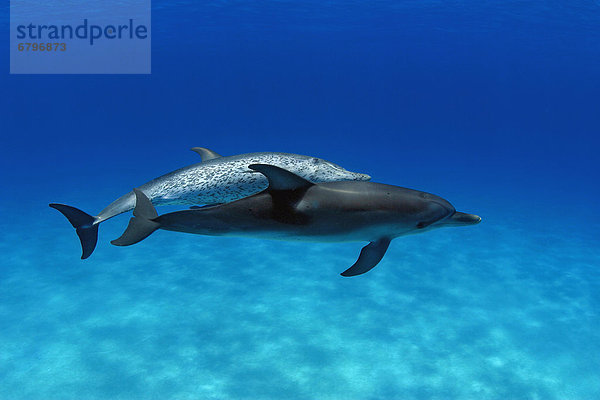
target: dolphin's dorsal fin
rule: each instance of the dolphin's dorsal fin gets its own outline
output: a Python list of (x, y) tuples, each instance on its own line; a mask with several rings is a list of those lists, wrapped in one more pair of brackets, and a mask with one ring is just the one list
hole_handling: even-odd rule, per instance
[(155, 231), (160, 228), (160, 223), (156, 221), (158, 215), (156, 210), (146, 195), (140, 189), (132, 189), (136, 197), (136, 204), (133, 213), (134, 217), (130, 219), (129, 223), (124, 233), (118, 238), (111, 241), (112, 244), (118, 246), (128, 246), (139, 242), (147, 237)]
[(190, 149), (200, 155), (203, 162), (214, 159), (222, 157), (222, 156), (215, 152), (209, 149), (200, 147), (194, 147)]
[(265, 164), (251, 164), (248, 168), (261, 173), (269, 180), (269, 186), (267, 190), (276, 191), (289, 190), (307, 189), (315, 184), (285, 169), (271, 165)]
[(346, 277), (359, 275), (367, 272), (378, 264), (385, 254), (389, 246), (391, 240), (387, 238), (382, 238), (369, 244), (362, 249), (359, 257), (355, 264), (353, 265), (345, 271), (340, 274)]
[(315, 184), (291, 172), (276, 166), (265, 164), (253, 164), (247, 167), (264, 175), (269, 180), (269, 186), (265, 191), (269, 193), (273, 202), (271, 213), (271, 217), (275, 220), (285, 224), (302, 225), (308, 223), (309, 217), (296, 209), (296, 205), (308, 189)]

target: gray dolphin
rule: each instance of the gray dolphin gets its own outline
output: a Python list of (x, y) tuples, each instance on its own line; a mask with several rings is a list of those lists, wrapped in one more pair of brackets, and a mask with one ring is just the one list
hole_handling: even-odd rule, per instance
[[(291, 171), (313, 182), (322, 182), (352, 180), (371, 180), (369, 175), (347, 171), (342, 167), (322, 159), (303, 155), (274, 152), (258, 152), (224, 157), (209, 149), (198, 147), (191, 148), (202, 157), (202, 162), (185, 167), (154, 179), (137, 188), (148, 197), (154, 205), (211, 205), (225, 203), (256, 194), (268, 186), (267, 180), (263, 175), (248, 169), (247, 165), (257, 163), (275, 165)], [(96, 216), (92, 216), (74, 207), (62, 204), (51, 203), (50, 207), (57, 209), (65, 216), (76, 230), (82, 246), (82, 259), (88, 258), (96, 247), (99, 223), (134, 208), (136, 196), (133, 192), (129, 192), (111, 203)]]
[(315, 184), (291, 172), (272, 165), (255, 164), (248, 167), (263, 174), (270, 184), (267, 189), (255, 195), (226, 204), (195, 210), (178, 211), (158, 216), (155, 209), (142, 191), (135, 189), (136, 206), (127, 228), (121, 237), (110, 243), (120, 246), (132, 245), (142, 240), (158, 229), (214, 236), (248, 236), (268, 239), (331, 242), (370, 241), (368, 245), (363, 248), (356, 263), (341, 274), (345, 276), (353, 276), (365, 273), (377, 265), (384, 255), (392, 239), (400, 236), (422, 232), (440, 227), (474, 225), (481, 221), (480, 216), (458, 212), (448, 201), (435, 195), (401, 187), (369, 182), (335, 182)]

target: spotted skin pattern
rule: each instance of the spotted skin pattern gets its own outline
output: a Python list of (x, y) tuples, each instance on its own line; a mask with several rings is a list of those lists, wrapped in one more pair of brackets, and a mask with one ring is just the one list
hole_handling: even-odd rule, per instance
[[(247, 168), (252, 164), (270, 164), (286, 169), (314, 183), (355, 180), (360, 181), (370, 180), (370, 176), (365, 174), (350, 172), (335, 164), (319, 158), (294, 154), (267, 152), (261, 152), (216, 158), (182, 168), (157, 178), (139, 187), (155, 206), (168, 205), (198, 205), (224, 203), (240, 199), (262, 191), (268, 186), (267, 180), (263, 175)], [(95, 224), (133, 209), (135, 205), (135, 196), (133, 192), (129, 192), (109, 205), (96, 217)]]

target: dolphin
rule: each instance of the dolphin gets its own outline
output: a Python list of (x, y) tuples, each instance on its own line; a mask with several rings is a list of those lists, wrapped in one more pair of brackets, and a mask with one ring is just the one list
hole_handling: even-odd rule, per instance
[(136, 206), (124, 234), (110, 243), (119, 246), (128, 246), (141, 241), (158, 229), (214, 236), (247, 236), (267, 239), (336, 242), (370, 241), (363, 249), (356, 263), (343, 272), (341, 276), (353, 276), (363, 274), (377, 265), (383, 257), (391, 241), (396, 237), (423, 232), (440, 227), (473, 225), (482, 221), (479, 216), (456, 211), (450, 203), (439, 196), (406, 188), (377, 183), (356, 181), (334, 182), (315, 184), (291, 172), (273, 165), (253, 164), (248, 167), (263, 174), (270, 184), (263, 192), (230, 203), (194, 210), (180, 211), (159, 215), (141, 190), (133, 189), (136, 196)]
[[(349, 171), (331, 162), (318, 158), (303, 155), (274, 152), (264, 152), (250, 153), (232, 156), (222, 156), (207, 148), (195, 147), (191, 149), (201, 156), (202, 162), (179, 169), (154, 179), (137, 188), (157, 206), (166, 205), (211, 205), (225, 203), (246, 197), (264, 190), (267, 186), (267, 179), (261, 174), (246, 168), (250, 164), (262, 163), (283, 167), (313, 182), (322, 182), (352, 180), (371, 180), (369, 175)], [(129, 192), (111, 203), (96, 216), (92, 216), (74, 207), (63, 204), (52, 203), (48, 205), (58, 210), (66, 217), (75, 229), (82, 246), (82, 259), (88, 258), (96, 247), (98, 233), (98, 224), (117, 215), (130, 211), (135, 207), (136, 196), (133, 192)]]

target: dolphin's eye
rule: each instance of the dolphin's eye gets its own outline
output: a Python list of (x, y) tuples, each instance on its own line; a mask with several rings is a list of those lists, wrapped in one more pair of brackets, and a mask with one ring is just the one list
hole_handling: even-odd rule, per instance
[(424, 222), (420, 222), (416, 224), (416, 228), (418, 229), (422, 229), (427, 225)]

